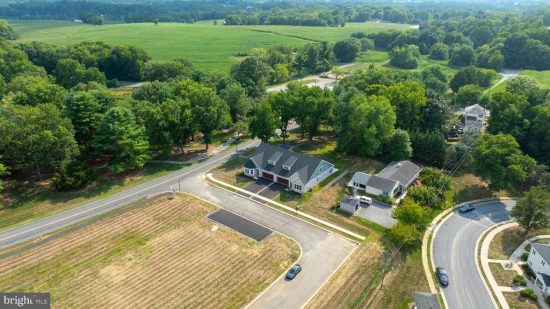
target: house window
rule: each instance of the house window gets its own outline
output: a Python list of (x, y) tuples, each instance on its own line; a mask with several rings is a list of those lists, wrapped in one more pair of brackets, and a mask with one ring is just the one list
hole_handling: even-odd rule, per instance
[(293, 184), (293, 188), (300, 191), (302, 190), (302, 186), (297, 184)]
[(383, 195), (386, 196), (390, 195), (389, 194), (387, 191), (383, 191)]
[(533, 255), (536, 255), (536, 251), (533, 249), (532, 251)]
[(542, 266), (545, 266), (545, 262), (543, 259), (541, 262)]
[(245, 173), (250, 174), (254, 174), (254, 169), (251, 169), (245, 168)]
[(359, 187), (363, 189), (366, 189), (366, 186), (362, 184), (359, 184)]

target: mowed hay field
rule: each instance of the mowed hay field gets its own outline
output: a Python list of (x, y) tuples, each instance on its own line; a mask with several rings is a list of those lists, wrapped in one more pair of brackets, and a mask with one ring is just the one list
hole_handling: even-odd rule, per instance
[(213, 223), (204, 217), (215, 210), (214, 206), (185, 195), (181, 195), (173, 200), (163, 199), (92, 224), (22, 253), (0, 260), (0, 291), (51, 292), (53, 308), (236, 308), (247, 304), (288, 268), (299, 255), (299, 248), (294, 242), (278, 234), (272, 234), (259, 244), (229, 229), (221, 228), (214, 232), (210, 231)]
[(220, 25), (214, 26), (212, 21), (204, 21), (193, 24), (173, 23), (160, 23), (156, 26), (152, 23), (108, 24), (98, 26), (74, 23), (69, 21), (22, 21), (12, 20), (10, 22), (20, 36), (19, 41), (40, 41), (64, 46), (84, 41), (101, 41), (111, 44), (129, 44), (141, 47), (154, 59), (161, 60), (168, 60), (180, 58), (188, 59), (200, 69), (228, 73), (231, 65), (238, 61), (237, 54), (258, 47), (271, 47), (279, 44), (296, 47), (315, 41), (325, 41), (334, 42), (349, 37), (351, 33), (360, 31), (367, 32), (374, 32), (390, 29), (409, 29), (412, 25), (367, 22), (363, 23), (349, 23), (344, 27), (312, 27), (290, 26), (226, 26)]

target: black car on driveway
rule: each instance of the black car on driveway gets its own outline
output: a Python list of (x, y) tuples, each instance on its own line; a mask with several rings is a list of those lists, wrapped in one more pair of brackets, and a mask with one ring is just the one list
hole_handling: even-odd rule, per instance
[(301, 272), (302, 268), (301, 265), (297, 264), (295, 264), (295, 265), (291, 267), (289, 271), (287, 272), (286, 277), (287, 280), (291, 280), (295, 278), (298, 273)]
[(437, 267), (439, 268), (436, 268), (436, 275), (438, 280), (441, 285), (445, 287), (448, 286), (449, 282), (449, 278), (447, 273), (445, 269), (441, 267)]

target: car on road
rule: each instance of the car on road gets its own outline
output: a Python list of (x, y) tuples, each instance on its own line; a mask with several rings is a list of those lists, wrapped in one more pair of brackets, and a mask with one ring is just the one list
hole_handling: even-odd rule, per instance
[(458, 209), (458, 212), (463, 214), (464, 213), (465, 213), (475, 210), (475, 206), (471, 204), (468, 204), (464, 205)]
[(288, 271), (286, 275), (286, 279), (290, 280), (294, 279), (299, 272), (301, 272), (302, 268), (301, 265), (297, 264), (295, 264), (295, 265), (291, 267), (289, 271)]
[(445, 287), (448, 286), (449, 282), (449, 278), (447, 272), (444, 268), (440, 267), (439, 267), (437, 268), (436, 269), (436, 276), (440, 284)]
[(372, 204), (372, 199), (370, 197), (364, 196), (358, 196), (358, 198), (360, 202), (365, 204), (370, 205)]

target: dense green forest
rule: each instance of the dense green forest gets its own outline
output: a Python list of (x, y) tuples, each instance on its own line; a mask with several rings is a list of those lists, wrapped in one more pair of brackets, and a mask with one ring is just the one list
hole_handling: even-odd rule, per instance
[[(7, 22), (0, 23), (0, 97), (0, 157), (2, 174), (30, 174), (43, 178), (52, 175), (57, 188), (63, 190), (81, 187), (94, 178), (92, 165), (106, 161), (112, 172), (119, 173), (141, 167), (153, 156), (183, 151), (185, 144), (200, 136), (208, 146), (214, 132), (222, 129), (269, 139), (277, 128), (286, 136), (288, 123), (292, 118), (299, 123), (304, 138), (312, 139), (324, 128), (328, 128), (336, 135), (339, 151), (384, 160), (412, 158), (421, 163), (446, 169), (467, 157), (469, 167), (485, 178), (493, 188), (521, 190), (548, 180), (549, 148), (550, 91), (529, 77), (519, 77), (507, 83), (503, 92), (493, 93), (485, 91), (498, 79), (497, 72), (505, 68), (550, 69), (550, 31), (546, 26), (546, 9), (517, 12), (468, 11), (443, 9), (426, 15), (405, 14), (406, 18), (395, 22), (420, 22), (420, 29), (365, 34), (360, 32), (334, 44), (314, 42), (298, 48), (278, 46), (269, 49), (257, 48), (243, 54), (244, 60), (234, 66), (229, 75), (204, 72), (196, 69), (187, 60), (154, 61), (140, 48), (126, 45), (114, 46), (99, 42), (85, 42), (65, 47), (39, 43), (17, 43), (16, 34)], [(357, 71), (343, 78), (333, 91), (291, 82), (288, 91), (266, 95), (266, 85), (287, 81), (295, 76), (330, 71), (337, 62), (349, 62), (374, 50), (390, 51), (390, 65)], [(446, 139), (455, 137), (461, 120), (454, 111), (475, 102), (491, 109), (491, 116), (486, 133), (449, 145)], [(422, 54), (434, 59), (447, 60), (457, 73), (451, 75), (436, 67), (416, 68)], [(122, 81), (147, 81), (129, 95), (116, 95), (107, 88), (117, 86)], [(388, 10), (413, 11), (403, 8), (376, 8), (380, 16), (371, 14), (369, 18), (389, 19)], [(340, 69), (334, 68), (334, 75), (343, 75)], [(352, 15), (344, 15), (344, 22)]]

